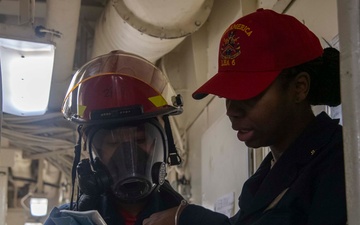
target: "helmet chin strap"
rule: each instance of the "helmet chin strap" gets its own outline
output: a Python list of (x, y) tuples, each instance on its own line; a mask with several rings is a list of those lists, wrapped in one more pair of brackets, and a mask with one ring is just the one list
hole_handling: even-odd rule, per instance
[(77, 143), (74, 148), (74, 152), (75, 154), (73, 162), (72, 171), (72, 188), (70, 204), (70, 210), (74, 209), (73, 208), (73, 202), (75, 185), (76, 173), (76, 168), (80, 160), (81, 154), (81, 136), (82, 138), (81, 131), (82, 127), (81, 125), (77, 127), (78, 135), (78, 139)]
[(171, 129), (170, 121), (169, 120), (168, 115), (164, 115), (166, 116), (163, 116), (165, 132), (167, 136), (168, 140), (168, 152), (169, 154), (167, 159), (167, 163), (171, 166), (176, 165), (180, 165), (182, 161), (177, 151), (174, 141)]

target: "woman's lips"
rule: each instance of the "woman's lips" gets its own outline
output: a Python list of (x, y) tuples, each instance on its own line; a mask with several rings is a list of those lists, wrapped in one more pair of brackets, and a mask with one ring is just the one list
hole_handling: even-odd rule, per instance
[(251, 139), (254, 133), (254, 131), (253, 130), (241, 129), (243, 130), (238, 130), (237, 136), (239, 140), (245, 142)]

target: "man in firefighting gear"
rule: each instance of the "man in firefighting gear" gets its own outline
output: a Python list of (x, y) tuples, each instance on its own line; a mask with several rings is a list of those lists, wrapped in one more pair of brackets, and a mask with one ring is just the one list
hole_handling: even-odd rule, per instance
[[(173, 165), (179, 165), (181, 160), (176, 150), (168, 116), (182, 114), (182, 101), (180, 95), (175, 95), (165, 75), (155, 66), (140, 56), (120, 51), (114, 51), (93, 59), (76, 72), (69, 87), (62, 108), (62, 112), (65, 118), (78, 125), (79, 138), (75, 150), (73, 174), (73, 187), (77, 176), (79, 188), (79, 195), (76, 201), (71, 200), (72, 204), (67, 204), (53, 209), (45, 224), (79, 224), (88, 223), (76, 216), (69, 216), (69, 211), (89, 212), (89, 210), (96, 210), (108, 225), (116, 224), (133, 225), (142, 224), (143, 219), (148, 217), (155, 212), (164, 210), (179, 205), (183, 199), (181, 195), (174, 191), (166, 179), (166, 164)], [(80, 159), (81, 149), (87, 150), (89, 158)]]

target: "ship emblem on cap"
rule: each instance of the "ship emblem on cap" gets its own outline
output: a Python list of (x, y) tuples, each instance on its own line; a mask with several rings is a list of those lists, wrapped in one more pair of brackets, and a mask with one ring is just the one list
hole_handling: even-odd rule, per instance
[(237, 57), (241, 53), (240, 49), (240, 45), (238, 41), (239, 37), (235, 37), (235, 31), (233, 30), (229, 32), (228, 33), (227, 38), (225, 35), (223, 38), (222, 44), (220, 48), (220, 55), (222, 59), (233, 59)]

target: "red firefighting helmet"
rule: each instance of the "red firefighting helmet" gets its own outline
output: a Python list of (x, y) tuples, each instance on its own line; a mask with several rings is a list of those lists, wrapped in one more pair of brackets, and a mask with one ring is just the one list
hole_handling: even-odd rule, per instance
[(69, 87), (62, 106), (62, 112), (65, 118), (78, 124), (85, 124), (89, 125), (107, 122), (129, 122), (164, 115), (174, 115), (182, 113), (182, 104), (180, 95), (175, 94), (166, 76), (155, 66), (150, 62), (139, 56), (121, 51), (113, 51), (109, 53), (95, 58), (86, 64), (75, 73)]

